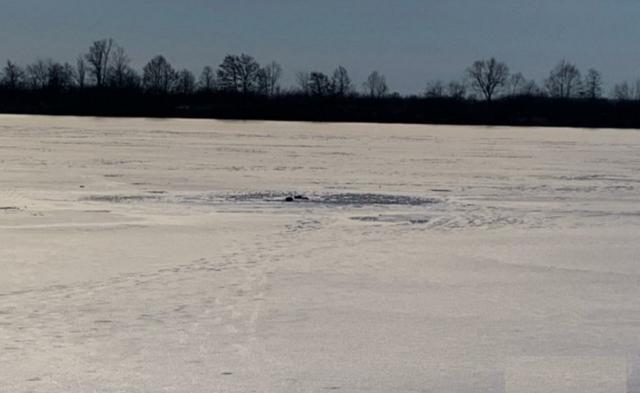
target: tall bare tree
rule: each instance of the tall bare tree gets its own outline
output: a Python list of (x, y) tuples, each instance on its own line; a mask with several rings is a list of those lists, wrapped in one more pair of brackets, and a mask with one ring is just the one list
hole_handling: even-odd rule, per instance
[(1, 82), (4, 87), (11, 89), (17, 89), (23, 86), (25, 74), (21, 67), (14, 63), (9, 60), (6, 64), (4, 68)]
[(588, 98), (593, 99), (597, 99), (602, 96), (603, 88), (602, 76), (600, 72), (592, 68), (587, 71), (587, 73), (584, 78), (583, 85), (583, 94)]
[(509, 67), (503, 62), (499, 62), (494, 58), (487, 60), (480, 60), (475, 62), (467, 70), (467, 74), (470, 80), (472, 89), (477, 93), (483, 96), (487, 102), (491, 102), (495, 97), (498, 94), (504, 89), (508, 82), (509, 74)]
[(259, 63), (251, 56), (242, 53), (240, 56), (230, 55), (226, 56), (219, 68), (217, 72), (218, 80), (218, 84), (223, 90), (238, 92), (243, 94), (247, 94), (256, 91), (258, 87), (258, 76), (260, 69)]
[(342, 66), (338, 66), (334, 71), (331, 80), (332, 89), (334, 94), (340, 96), (347, 96), (353, 93), (353, 89), (352, 82), (348, 72), (346, 68)]
[(47, 85), (49, 77), (49, 65), (51, 62), (51, 60), (47, 60), (37, 59), (34, 63), (30, 64), (26, 67), (26, 76), (27, 82), (30, 88), (36, 90), (40, 89), (44, 89)]
[(580, 94), (581, 88), (581, 74), (579, 70), (575, 65), (563, 60), (551, 70), (548, 78), (545, 81), (545, 86), (549, 95), (554, 98), (560, 98), (564, 99), (576, 97)]
[(131, 60), (126, 53), (123, 47), (115, 45), (112, 51), (109, 61), (107, 73), (107, 82), (109, 86), (120, 89), (123, 88), (132, 87), (135, 72), (130, 65)]
[(385, 96), (388, 92), (388, 87), (385, 76), (377, 71), (373, 71), (368, 77), (366, 81), (363, 85), (366, 93), (371, 97), (376, 98), (380, 98)]
[(80, 55), (76, 61), (76, 68), (75, 72), (76, 82), (77, 86), (81, 89), (85, 88), (86, 83), (87, 65), (84, 56)]
[(74, 69), (69, 63), (61, 64), (50, 60), (47, 64), (47, 76), (46, 87), (51, 90), (58, 91), (66, 90), (74, 86)]
[(215, 75), (212, 66), (205, 66), (202, 71), (199, 78), (198, 84), (200, 89), (205, 92), (210, 92), (214, 90), (215, 86)]
[(510, 75), (508, 79), (507, 88), (509, 96), (518, 96), (522, 94), (522, 90), (527, 81), (523, 74), (518, 72)]
[(196, 85), (196, 80), (194, 74), (190, 71), (186, 69), (182, 69), (184, 70), (179, 71), (176, 76), (176, 80), (175, 91), (180, 94), (184, 94), (186, 95), (191, 94), (195, 91)]
[(174, 69), (164, 56), (158, 55), (148, 62), (143, 69), (143, 86), (147, 91), (158, 94), (165, 94), (170, 92), (174, 88), (176, 80), (176, 73)]
[(111, 38), (99, 40), (94, 42), (89, 49), (89, 52), (84, 56), (89, 66), (89, 70), (93, 77), (97, 87), (102, 87), (106, 84), (107, 71), (109, 63), (109, 60), (113, 44), (113, 40)]
[(277, 62), (272, 62), (260, 69), (258, 73), (258, 79), (259, 89), (260, 93), (269, 96), (274, 96), (278, 94), (280, 89), (279, 82), (282, 75), (282, 68)]
[(296, 82), (298, 86), (299, 91), (303, 94), (308, 95), (310, 94), (310, 73), (306, 71), (301, 71), (296, 73)]
[(310, 73), (309, 78), (309, 90), (311, 95), (318, 96), (326, 96), (332, 94), (332, 87), (331, 82), (328, 76), (321, 72), (314, 71)]

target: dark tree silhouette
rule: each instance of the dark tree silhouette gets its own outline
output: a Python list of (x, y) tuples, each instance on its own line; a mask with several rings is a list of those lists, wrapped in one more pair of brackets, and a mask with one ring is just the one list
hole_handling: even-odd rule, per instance
[(177, 73), (176, 80), (175, 91), (179, 94), (188, 95), (194, 93), (196, 88), (196, 81), (195, 77), (192, 72), (186, 69), (183, 69)]
[(380, 98), (385, 96), (388, 92), (388, 87), (385, 76), (381, 74), (377, 71), (373, 71), (368, 77), (364, 85), (365, 92), (371, 97), (376, 98)]
[(507, 95), (511, 97), (527, 97), (542, 96), (543, 94), (542, 90), (538, 86), (535, 81), (526, 79), (520, 72), (513, 74), (509, 77), (509, 81), (507, 87)]
[(424, 94), (426, 98), (451, 98), (457, 100), (461, 100), (466, 98), (467, 88), (466, 84), (462, 81), (451, 81), (445, 85), (442, 81), (436, 80), (428, 83)]
[(309, 91), (311, 95), (318, 96), (327, 96), (332, 94), (332, 87), (331, 82), (328, 76), (321, 72), (314, 71), (310, 73), (309, 78)]
[(467, 87), (464, 81), (450, 81), (447, 87), (447, 93), (450, 98), (457, 100), (461, 100), (466, 98), (467, 91)]
[(612, 90), (612, 96), (615, 100), (622, 101), (640, 100), (640, 79), (634, 83), (636, 84), (631, 84), (625, 81), (621, 83), (615, 84)]
[(509, 68), (505, 63), (497, 61), (494, 57), (488, 60), (481, 60), (474, 62), (472, 66), (467, 69), (467, 74), (470, 80), (472, 89), (477, 93), (484, 97), (487, 102), (491, 102), (495, 97), (507, 85), (509, 76)]
[(443, 82), (439, 80), (434, 80), (436, 81), (430, 81), (427, 85), (426, 89), (425, 90), (425, 97), (428, 98), (440, 98), (445, 97), (445, 87)]
[(588, 70), (583, 82), (583, 94), (588, 98), (593, 99), (597, 99), (601, 98), (603, 89), (602, 86), (603, 85), (601, 72), (592, 68)]
[(67, 90), (74, 86), (74, 69), (69, 63), (62, 64), (51, 61), (47, 63), (47, 73), (46, 88), (50, 90), (57, 91)]
[(168, 61), (162, 55), (158, 55), (148, 62), (143, 69), (143, 86), (146, 91), (157, 94), (167, 94), (174, 88), (176, 80), (176, 73), (174, 69)]
[(205, 66), (202, 71), (199, 78), (198, 85), (199, 89), (205, 92), (212, 92), (215, 88), (215, 75), (212, 66)]
[(242, 53), (240, 56), (230, 55), (226, 56), (219, 68), (217, 72), (218, 79), (217, 83), (220, 88), (226, 91), (236, 92), (244, 94), (248, 94), (256, 91), (258, 86), (258, 76), (260, 69), (259, 63), (252, 57)]
[(353, 90), (351, 79), (346, 68), (342, 66), (338, 66), (334, 71), (331, 81), (332, 89), (334, 94), (338, 96), (347, 96), (352, 94)]
[(26, 79), (28, 84), (31, 89), (35, 90), (39, 90), (43, 89), (47, 86), (49, 75), (48, 71), (50, 60), (46, 61), (41, 59), (37, 59), (34, 63), (30, 64), (26, 67)]
[(272, 62), (259, 70), (258, 75), (258, 90), (261, 94), (269, 96), (274, 96), (278, 94), (280, 90), (279, 81), (282, 75), (282, 68), (277, 62)]
[(85, 87), (86, 83), (87, 66), (85, 61), (84, 56), (80, 55), (76, 61), (76, 68), (75, 73), (76, 83), (79, 88), (82, 89)]
[(123, 48), (116, 45), (114, 48), (110, 57), (107, 73), (107, 82), (109, 86), (118, 89), (135, 87), (137, 85), (138, 75), (130, 66), (130, 59)]
[(580, 93), (581, 89), (581, 74), (579, 70), (575, 65), (563, 60), (552, 69), (548, 77), (545, 81), (545, 86), (550, 97), (564, 99), (577, 97)]
[(84, 56), (89, 66), (89, 70), (94, 79), (94, 81), (97, 87), (103, 87), (106, 82), (109, 60), (113, 44), (114, 44), (112, 39), (102, 39), (104, 40), (95, 41), (89, 49), (89, 52)]
[(3, 70), (3, 74), (1, 82), (4, 87), (13, 90), (23, 87), (25, 74), (21, 67), (17, 65), (9, 60), (6, 64)]
[(311, 94), (310, 85), (310, 73), (306, 71), (301, 71), (296, 73), (296, 82), (298, 86), (299, 92), (305, 95), (309, 95)]
[(527, 81), (523, 74), (519, 72), (513, 74), (509, 77), (507, 85), (508, 95), (511, 96), (517, 96), (521, 95), (523, 88), (527, 82)]

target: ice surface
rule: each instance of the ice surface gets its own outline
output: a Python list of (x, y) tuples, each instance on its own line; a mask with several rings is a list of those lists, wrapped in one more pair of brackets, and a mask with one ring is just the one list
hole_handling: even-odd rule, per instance
[[(393, 125), (68, 118), (0, 116), (0, 391), (5, 392), (349, 392), (640, 392), (640, 132), (632, 130), (537, 129)], [(285, 198), (295, 194), (310, 198), (286, 204)]]

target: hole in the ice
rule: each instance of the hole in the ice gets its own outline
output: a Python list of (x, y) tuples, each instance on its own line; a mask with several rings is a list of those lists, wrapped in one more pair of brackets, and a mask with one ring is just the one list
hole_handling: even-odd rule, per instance
[(363, 193), (350, 193), (328, 194), (307, 195), (295, 193), (277, 193), (265, 192), (263, 193), (253, 193), (230, 195), (226, 199), (233, 202), (269, 202), (273, 203), (282, 202), (288, 203), (313, 204), (346, 206), (394, 205), (419, 206), (434, 204), (439, 202), (439, 200), (432, 198), (412, 196), (387, 194)]

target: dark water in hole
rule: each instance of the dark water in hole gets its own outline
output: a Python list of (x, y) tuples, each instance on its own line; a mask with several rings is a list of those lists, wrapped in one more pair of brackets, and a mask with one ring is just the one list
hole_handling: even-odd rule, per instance
[[(289, 204), (318, 204), (329, 205), (352, 206), (383, 205), (399, 205), (420, 206), (433, 204), (439, 202), (437, 199), (431, 198), (411, 196), (386, 194), (364, 193), (350, 193), (307, 195), (298, 195), (306, 199), (295, 199), (296, 193), (249, 193), (247, 194), (230, 195), (227, 199), (234, 202), (267, 202)], [(293, 197), (293, 201), (287, 201), (287, 197)]]

